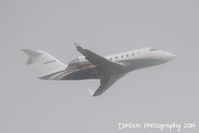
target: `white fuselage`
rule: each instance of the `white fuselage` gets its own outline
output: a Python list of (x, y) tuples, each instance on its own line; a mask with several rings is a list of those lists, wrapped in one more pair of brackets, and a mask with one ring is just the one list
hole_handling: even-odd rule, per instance
[[(125, 65), (126, 69), (122, 72), (119, 73), (127, 73), (134, 70), (148, 67), (157, 65), (168, 62), (169, 61), (176, 57), (175, 56), (175, 55), (168, 52), (156, 49), (150, 48), (144, 48), (142, 49), (134, 50), (127, 52), (111, 55), (103, 57), (114, 62), (120, 63)], [(60, 71), (50, 75), (47, 76), (49, 77), (40, 77), (43, 79), (66, 80), (73, 80), (92, 79), (100, 79), (102, 75), (99, 75), (95, 66), (91, 64), (88, 60), (86, 60), (84, 56), (80, 56), (79, 58), (69, 62), (68, 66), (66, 70)]]

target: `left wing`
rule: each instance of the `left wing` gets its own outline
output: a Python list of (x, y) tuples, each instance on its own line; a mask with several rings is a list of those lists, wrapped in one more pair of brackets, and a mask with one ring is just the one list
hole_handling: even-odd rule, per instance
[(125, 68), (125, 65), (124, 64), (111, 61), (93, 52), (87, 49), (83, 49), (80, 45), (76, 44), (75, 44), (77, 49), (81, 54), (85, 56), (85, 58), (95, 66), (96, 66), (97, 71), (98, 69), (99, 74), (103, 75), (106, 74), (111, 74), (116, 73), (123, 72)]

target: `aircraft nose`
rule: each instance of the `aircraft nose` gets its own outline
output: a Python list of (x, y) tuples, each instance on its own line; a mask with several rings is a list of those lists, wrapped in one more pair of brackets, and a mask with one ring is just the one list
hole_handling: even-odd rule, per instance
[(168, 60), (172, 60), (176, 58), (176, 55), (168, 52), (166, 52), (166, 57)]

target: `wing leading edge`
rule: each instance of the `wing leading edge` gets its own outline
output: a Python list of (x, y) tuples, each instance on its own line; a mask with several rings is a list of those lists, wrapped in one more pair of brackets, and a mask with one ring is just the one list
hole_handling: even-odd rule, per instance
[(108, 88), (112, 86), (115, 82), (125, 75), (125, 73), (118, 75), (114, 75), (108, 76), (104, 78), (100, 79), (100, 85), (97, 90), (93, 93), (93, 96), (98, 96), (105, 92)]
[(104, 75), (108, 73), (109, 74), (119, 73), (124, 71), (125, 67), (125, 65), (124, 64), (111, 61), (93, 52), (87, 49), (83, 49), (80, 45), (76, 44), (75, 45), (76, 47), (79, 52), (86, 57), (87, 60), (95, 66), (96, 66), (97, 69), (99, 73), (100, 74)]
[(91, 51), (87, 49), (83, 49), (80, 45), (76, 44), (75, 45), (76, 47), (79, 52), (86, 57), (87, 60), (95, 66), (96, 66), (96, 68), (101, 77), (100, 81), (100, 85), (96, 91), (94, 92), (93, 93), (90, 89), (89, 92), (90, 92), (92, 96), (98, 96), (102, 94), (105, 91), (119, 79), (127, 73), (124, 73), (125, 66), (126, 65), (115, 62), (113, 62)]

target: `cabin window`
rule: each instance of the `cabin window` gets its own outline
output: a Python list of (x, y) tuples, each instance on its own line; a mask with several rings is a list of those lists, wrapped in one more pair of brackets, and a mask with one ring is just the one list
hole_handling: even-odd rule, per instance
[(151, 48), (150, 51), (157, 51), (159, 49), (155, 49)]
[(134, 56), (134, 53), (132, 53), (132, 56)]
[(123, 55), (121, 55), (121, 58), (123, 58)]
[(128, 57), (128, 54), (126, 54), (126, 57)]
[(115, 58), (116, 59), (118, 59), (117, 55)]
[(112, 60), (112, 58), (109, 59)]

